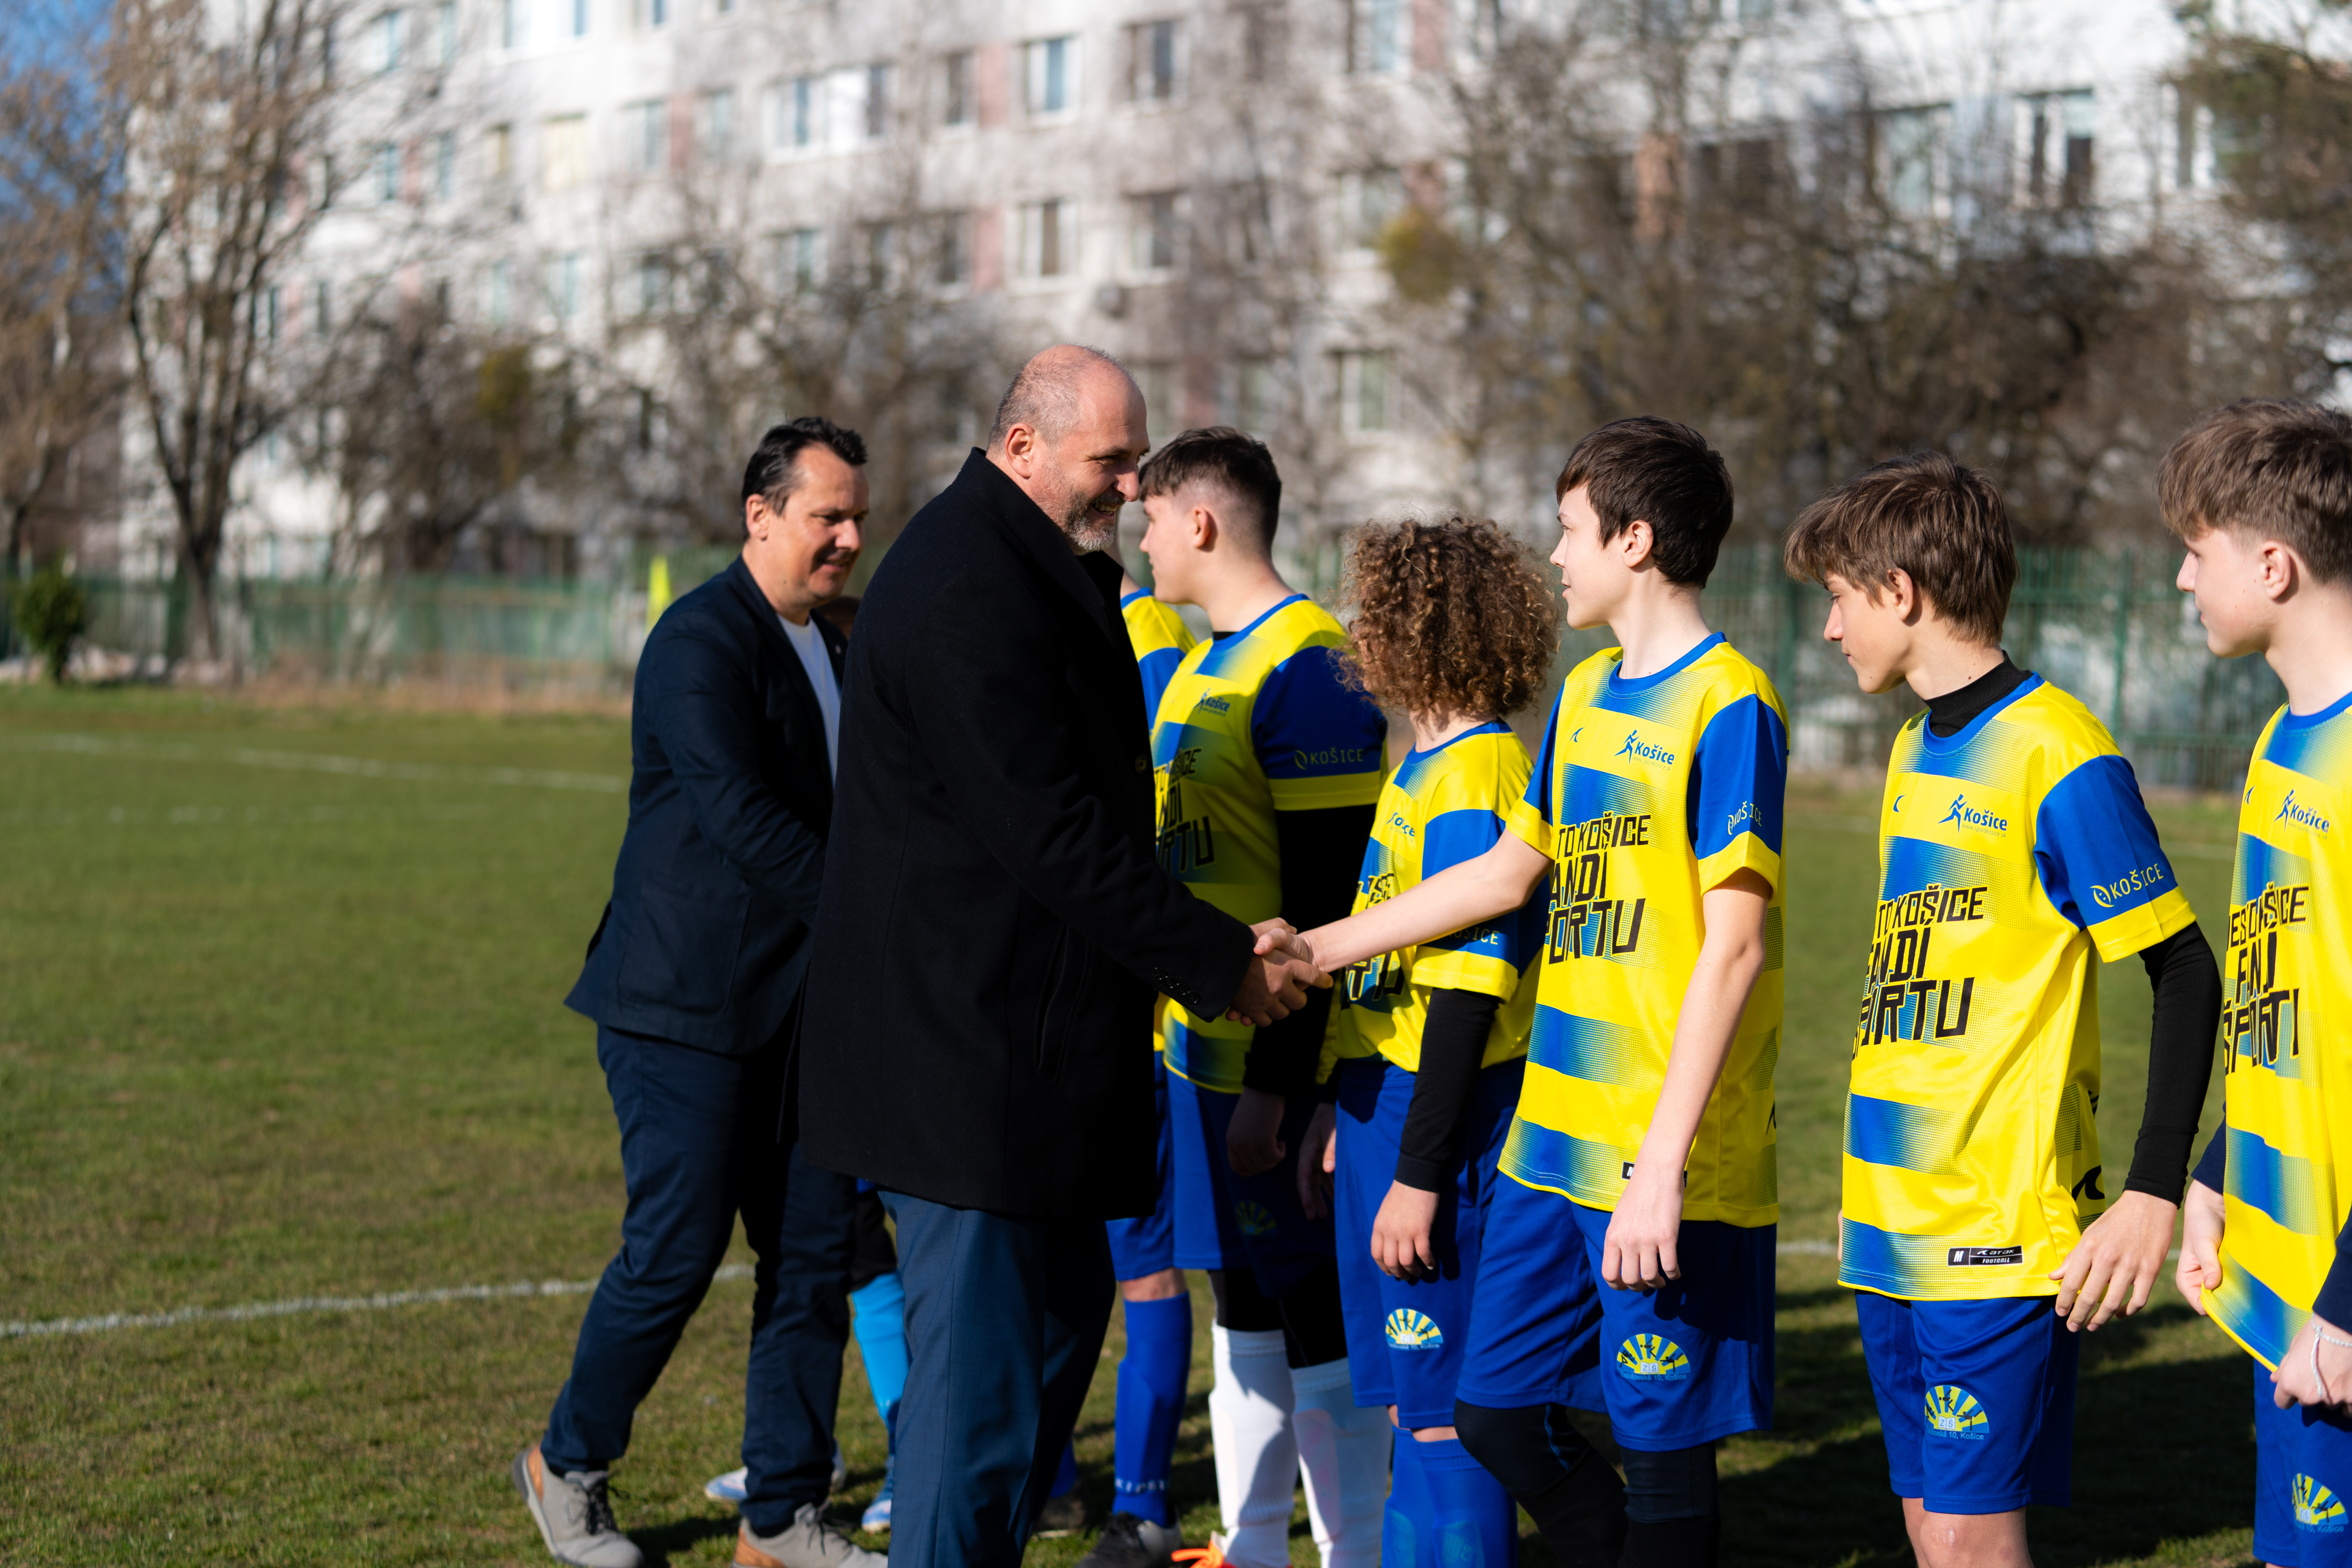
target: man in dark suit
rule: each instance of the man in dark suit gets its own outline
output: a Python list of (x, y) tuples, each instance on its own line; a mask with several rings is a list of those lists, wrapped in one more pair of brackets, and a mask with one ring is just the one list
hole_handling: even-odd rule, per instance
[(821, 418), (800, 418), (769, 430), (746, 467), (743, 552), (726, 572), (674, 603), (650, 634), (635, 671), (630, 812), (609, 901), (567, 1005), (597, 1022), (597, 1047), (620, 1126), (627, 1198), (621, 1251), (606, 1268), (583, 1320), (572, 1368), (541, 1440), (516, 1457), (512, 1476), (555, 1559), (584, 1568), (638, 1568), (640, 1552), (617, 1528), (606, 1496), (605, 1473), (626, 1449), (635, 1408), (654, 1384), (726, 1252), (739, 1212), (756, 1261), (742, 1455), (748, 1471), (735, 1563), (755, 1568), (882, 1567), (824, 1519), (847, 1314), (854, 1182), (802, 1162), (790, 1144), (791, 1040), (815, 922), (834, 798), (843, 637), (813, 610), (842, 591), (858, 553), (868, 494), (862, 438)]
[(846, 671), (841, 785), (803, 1016), (801, 1134), (805, 1159), (878, 1184), (897, 1219), (911, 1366), (898, 1422), (892, 1568), (982, 1568), (1016, 1563), (1094, 1372), (1114, 1289), (1103, 1220), (1148, 1213), (1156, 1196), (1156, 1128), (1150, 1031), (1155, 989), (1198, 1011), (1271, 1022), (1299, 1003), (1313, 974), (1281, 948), (1256, 959), (1250, 928), (1197, 900), (1156, 863), (1152, 776), (1139, 677), (1117, 604), (1116, 523), (1147, 446), (1144, 401), (1124, 369), (1095, 352), (1063, 345), (1033, 358), (1002, 402), (988, 447), (909, 522), (865, 595)]

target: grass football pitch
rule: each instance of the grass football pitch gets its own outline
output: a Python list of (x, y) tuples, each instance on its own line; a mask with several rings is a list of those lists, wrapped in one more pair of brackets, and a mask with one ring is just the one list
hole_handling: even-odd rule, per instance
[[(23, 1331), (65, 1320), (595, 1278), (615, 1244), (622, 1194), (617, 1143), (588, 1025), (559, 1005), (604, 895), (625, 816), (626, 724), (611, 717), (498, 718), (240, 705), (177, 693), (15, 691), (0, 696), (0, 1563), (525, 1564), (547, 1560), (505, 1477), (566, 1373), (582, 1294), (511, 1294), (61, 1332)], [(1830, 1260), (1847, 1038), (1870, 920), (1875, 796), (1868, 784), (1799, 783), (1790, 802), (1787, 1020), (1779, 1075), (1783, 1204), (1777, 1429), (1724, 1445), (1725, 1562), (1812, 1568), (1907, 1562), (1847, 1296)], [(2166, 1280), (2150, 1310), (2085, 1344), (2071, 1509), (2037, 1510), (2031, 1526), (2042, 1564), (2242, 1563), (2248, 1555), (2252, 1457), (2246, 1359), (2189, 1311)], [(698, 1484), (737, 1462), (749, 1282), (720, 1280), (646, 1407), (614, 1484), (619, 1518), (657, 1563), (724, 1563), (735, 1526)], [(2112, 1181), (2127, 1163), (2141, 1100), (2148, 990), (2130, 960), (2100, 977), (2107, 1057), (2100, 1131)], [(2227, 893), (2229, 803), (2172, 802), (2156, 807), (2180, 874), (2218, 949)], [(1216, 1522), (1206, 1418), (1206, 1292), (1174, 1489), (1193, 1542)], [(842, 1407), (850, 1518), (880, 1480), (883, 1440), (852, 1348)], [(1108, 1506), (1116, 1321), (1078, 1439), (1085, 1489), (1098, 1520)], [(1034, 1543), (1030, 1563), (1075, 1562), (1081, 1538)], [(1301, 1513), (1292, 1561), (1316, 1561)], [(1530, 1531), (1523, 1562), (1550, 1563)]]

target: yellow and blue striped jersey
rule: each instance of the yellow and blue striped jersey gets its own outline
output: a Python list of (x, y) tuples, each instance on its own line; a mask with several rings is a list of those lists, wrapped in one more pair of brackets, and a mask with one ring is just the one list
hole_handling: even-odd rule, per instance
[[(1524, 1056), (1534, 1005), (1545, 899), (1540, 889), (1522, 909), (1497, 921), (1356, 963), (1339, 976), (1326, 1044), (1326, 1073), (1331, 1060), (1380, 1055), (1408, 1071), (1419, 1070), (1422, 1037), (1434, 991), (1463, 990), (1500, 998), (1480, 1066), (1489, 1067)], [(1490, 721), (1427, 751), (1409, 752), (1381, 791), (1352, 910), (1358, 912), (1408, 890), (1446, 868), (1480, 857), (1504, 835), (1506, 815), (1524, 792), (1532, 770), (1526, 750), (1507, 726)]]
[(1500, 1165), (1517, 1182), (1613, 1211), (1654, 1111), (1704, 933), (1702, 896), (1744, 868), (1760, 874), (1772, 888), (1766, 922), (1767, 956), (1686, 1160), (1683, 1218), (1757, 1226), (1778, 1222), (1774, 1079), (1781, 1022), (1783, 904), (1780, 852), (1787, 764), (1786, 717), (1768, 676), (1716, 634), (1665, 669), (1632, 680), (1619, 675), (1622, 649), (1609, 649), (1580, 663), (1563, 683), (1525, 796), (1512, 807), (1510, 830), (1555, 860), (1526, 1079)]
[(2352, 1013), (2352, 857), (2337, 829), (2352, 832), (2352, 696), (2300, 720), (2283, 710), (2273, 716), (2255, 747), (2242, 801), (2224, 978), (2226, 1174), (2221, 1286), (2207, 1295), (2214, 1321), (2273, 1369), (2309, 1313), (2336, 1257), (2337, 1237), (2352, 1215), (2352, 1038), (2345, 1030)]
[[(1160, 864), (1201, 898), (1237, 919), (1252, 924), (1280, 914), (1281, 881), (1276, 813), (1370, 804), (1378, 798), (1385, 768), (1385, 721), (1369, 698), (1344, 686), (1333, 656), (1346, 634), (1332, 616), (1302, 595), (1292, 595), (1242, 629), (1197, 645), (1183, 656), (1161, 699), (1152, 735), (1158, 807), (1157, 847)], [(1202, 1017), (1171, 1004), (1165, 1023), (1166, 1068), (1205, 1089), (1238, 1093), (1253, 1030), (1248, 1025)]]
[(1843, 1161), (1842, 1284), (1907, 1300), (1968, 1300), (2055, 1294), (2052, 1274), (2105, 1202), (2095, 1118), (2101, 1080), (2095, 956), (2110, 963), (2168, 937), (2193, 921), (2129, 768), (2098, 719), (2073, 697), (2031, 676), (2014, 692), (1948, 737), (1930, 734), (1924, 713), (1906, 723), (1892, 748), (1881, 808), (1881, 877), (1864, 997), (1853, 1042)]
[(1194, 646), (1195, 640), (1173, 608), (1159, 600), (1146, 589), (1124, 596), (1120, 602), (1123, 621), (1143, 679), (1146, 725), (1156, 722), (1160, 700), (1184, 654)]

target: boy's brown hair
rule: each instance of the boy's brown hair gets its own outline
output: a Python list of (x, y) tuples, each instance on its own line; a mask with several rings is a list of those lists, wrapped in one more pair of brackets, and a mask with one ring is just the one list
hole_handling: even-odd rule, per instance
[(1269, 551), (1278, 520), (1282, 486), (1276, 467), (1266, 445), (1235, 427), (1218, 426), (1184, 430), (1146, 458), (1139, 472), (1139, 499), (1171, 494), (1197, 481), (1221, 490), (1235, 504), (1236, 513), (1227, 521), (1250, 531), (1248, 536), (1261, 553)]
[(2004, 498), (1990, 479), (1937, 451), (1924, 451), (1876, 464), (1819, 500), (1800, 515), (1785, 540), (1784, 563), (1790, 576), (1825, 585), (1830, 575), (1841, 576), (1876, 602), (1899, 568), (1937, 614), (1981, 643), (1998, 645), (2019, 568)]
[(2192, 540), (2216, 528), (2280, 541), (2302, 557), (2320, 582), (2335, 581), (2352, 572), (2352, 417), (2310, 402), (2245, 398), (2200, 416), (2173, 442), (2159, 466), (2158, 500), (2166, 525), (2179, 536)]
[(1351, 649), (1340, 661), (1349, 679), (1384, 705), (1412, 713), (1499, 719), (1530, 703), (1547, 684), (1559, 640), (1559, 602), (1524, 545), (1506, 535), (1494, 521), (1453, 516), (1435, 523), (1415, 520), (1363, 525), (1349, 544), (1341, 596), (1357, 607), (1349, 627)]
[(1652, 415), (1616, 420), (1588, 434), (1575, 446), (1556, 482), (1556, 501), (1581, 485), (1597, 516), (1601, 541), (1613, 540), (1636, 520), (1649, 521), (1654, 538), (1652, 558), (1668, 582), (1694, 587), (1706, 585), (1734, 519), (1734, 494), (1727, 463), (1699, 431), (1680, 423)]

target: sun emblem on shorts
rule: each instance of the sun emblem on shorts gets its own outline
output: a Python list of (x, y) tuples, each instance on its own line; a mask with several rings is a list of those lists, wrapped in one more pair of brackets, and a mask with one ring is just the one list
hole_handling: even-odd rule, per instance
[(1277, 1226), (1273, 1215), (1265, 1206), (1253, 1200), (1241, 1200), (1234, 1205), (1234, 1215), (1239, 1227), (1244, 1235), (1254, 1237), (1260, 1237), (1273, 1235)]
[(1925, 1423), (1930, 1431), (1967, 1440), (1985, 1440), (1989, 1432), (1989, 1416), (1974, 1395), (1960, 1386), (1937, 1384), (1927, 1392), (1925, 1403)]
[(1641, 1332), (1622, 1342), (1616, 1359), (1622, 1373), (1630, 1378), (1682, 1381), (1690, 1377), (1689, 1361), (1678, 1344), (1661, 1335)]
[(1391, 1311), (1385, 1320), (1385, 1332), (1388, 1344), (1397, 1350), (1435, 1350), (1443, 1347), (1444, 1340), (1440, 1328), (1425, 1314), (1409, 1308), (1400, 1308)]
[(2292, 1490), (2295, 1523), (2300, 1528), (2328, 1533), (2343, 1532), (2347, 1527), (2347, 1510), (2343, 1501), (2326, 1486), (2308, 1475), (2297, 1474), (2294, 1479)]

